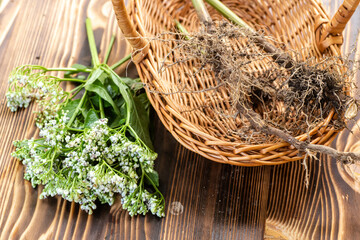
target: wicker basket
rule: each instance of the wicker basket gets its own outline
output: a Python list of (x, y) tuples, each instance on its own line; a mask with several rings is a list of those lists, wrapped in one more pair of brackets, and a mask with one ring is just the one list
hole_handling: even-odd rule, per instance
[[(188, 65), (168, 69), (161, 76), (158, 72), (160, 64), (170, 49), (160, 42), (145, 40), (165, 31), (174, 31), (174, 20), (178, 20), (188, 31), (196, 31), (200, 26), (198, 18), (190, 0), (140, 0), (130, 1), (127, 11), (123, 0), (113, 0), (114, 8), (120, 28), (134, 49), (133, 61), (136, 65), (142, 81), (149, 87), (147, 94), (161, 121), (176, 139), (180, 143), (187, 148), (213, 161), (236, 165), (251, 166), (280, 164), (304, 158), (296, 149), (285, 142), (274, 142), (259, 144), (251, 144), (245, 143), (235, 134), (229, 134), (229, 129), (233, 129), (236, 124), (237, 119), (222, 118), (200, 109), (195, 109), (204, 101), (210, 101), (215, 106), (221, 105), (225, 112), (230, 108), (227, 95), (220, 91), (213, 93), (201, 92), (194, 94), (190, 90), (199, 90), (205, 86), (213, 86), (215, 80), (211, 73), (205, 74), (201, 80), (184, 74), (192, 67)], [(340, 55), (340, 46), (343, 40), (341, 34), (347, 22), (358, 5), (360, 0), (346, 0), (331, 21), (320, 4), (314, 0), (224, 0), (223, 3), (256, 29), (263, 29), (266, 35), (271, 36), (286, 44), (291, 49), (300, 49), (304, 59), (314, 55), (319, 60), (324, 54), (333, 55)], [(336, 136), (337, 131), (327, 125), (335, 113), (331, 112), (326, 120), (310, 131), (311, 143), (329, 145)], [(209, 13), (215, 21), (223, 18), (215, 10), (208, 6)], [(180, 91), (179, 79), (187, 91), (175, 94), (157, 94), (159, 93)], [(306, 133), (297, 135), (298, 140), (305, 140), (309, 137)], [(265, 69), (266, 65), (260, 64), (256, 67)], [(186, 111), (190, 108), (196, 110)]]

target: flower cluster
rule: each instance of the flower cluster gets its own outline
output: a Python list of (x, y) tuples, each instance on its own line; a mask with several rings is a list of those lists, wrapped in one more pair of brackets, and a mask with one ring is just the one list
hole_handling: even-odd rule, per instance
[[(12, 155), (21, 160), (25, 167), (24, 178), (30, 181), (35, 188), (38, 184), (45, 185), (40, 197), (44, 198), (59, 195), (63, 198), (80, 204), (82, 209), (90, 213), (96, 208), (96, 201), (112, 205), (116, 195), (120, 195), (123, 208), (128, 210), (130, 215), (143, 214), (149, 211), (160, 217), (164, 215), (164, 198), (158, 189), (159, 181), (158, 175), (154, 168), (154, 161), (158, 155), (152, 150), (152, 145), (149, 129), (149, 102), (146, 95), (133, 86), (140, 83), (135, 79), (122, 78), (117, 75), (112, 68), (105, 63), (100, 64), (89, 19), (86, 19), (86, 25), (93, 65), (91, 68), (77, 63), (70, 68), (47, 68), (36, 65), (26, 65), (16, 68), (11, 74), (9, 80), (10, 87), (6, 95), (8, 107), (14, 112), (21, 107), (27, 107), (33, 99), (37, 100), (39, 108), (36, 118), (36, 124), (39, 129), (40, 138), (14, 142), (16, 150)], [(62, 81), (73, 82), (79, 85), (70, 91), (65, 91), (59, 86)], [(47, 75), (49, 71), (64, 71), (64, 78)], [(114, 66), (125, 62), (126, 57)], [(108, 52), (112, 49), (110, 45)]]
[(81, 204), (81, 208), (90, 213), (96, 208), (95, 200), (112, 205), (114, 201), (114, 194), (119, 193), (122, 198), (123, 208), (129, 210), (130, 215), (145, 214), (148, 210), (159, 216), (164, 216), (163, 198), (158, 191), (151, 192), (147, 189), (146, 180), (152, 185), (150, 176), (153, 172), (153, 163), (158, 155), (140, 142), (132, 142), (126, 135), (125, 128), (112, 129), (107, 126), (107, 119), (100, 119), (91, 126), (76, 134), (67, 130), (66, 123), (68, 119), (66, 111), (52, 119), (46, 120), (40, 130), (40, 139), (16, 142), (17, 151), (12, 155), (21, 160), (26, 167), (25, 178), (30, 181), (34, 187), (39, 184), (45, 185), (41, 198), (58, 195), (69, 201), (73, 201)]
[(55, 103), (63, 99), (64, 99), (65, 94), (60, 86), (60, 82), (58, 78), (44, 74), (42, 68), (40, 67), (28, 65), (24, 65), (15, 69), (11, 74), (9, 78), (9, 88), (6, 94), (7, 100), (7, 105), (13, 112), (22, 107), (27, 108), (32, 100), (35, 99), (39, 100), (41, 111), (42, 112), (46, 111), (45, 115), (54, 114), (59, 108)]

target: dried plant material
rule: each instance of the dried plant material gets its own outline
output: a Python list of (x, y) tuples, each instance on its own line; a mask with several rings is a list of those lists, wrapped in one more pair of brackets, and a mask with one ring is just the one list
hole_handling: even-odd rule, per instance
[[(259, 42), (259, 37), (269, 41), (280, 47), (282, 45), (269, 38), (265, 37), (258, 33), (254, 34), (245, 28), (238, 27), (224, 21), (203, 25), (199, 32), (188, 34), (185, 39), (180, 36), (175, 40), (163, 40), (164, 44), (169, 43), (171, 50), (167, 56), (161, 64), (160, 73), (165, 73), (167, 68), (180, 67), (184, 64), (192, 65), (194, 70), (191, 77), (201, 79), (206, 72), (212, 72), (217, 84), (218, 85), (201, 91), (216, 91), (226, 93), (224, 97), (231, 104), (231, 110), (225, 109), (220, 103), (216, 107), (212, 104), (202, 106), (205, 114), (209, 113), (205, 109), (212, 108), (212, 114), (216, 113), (222, 117), (236, 118), (237, 129), (228, 129), (230, 134), (236, 134), (246, 143), (256, 144), (286, 141), (303, 153), (310, 152), (322, 152), (332, 155), (345, 162), (358, 158), (357, 154), (344, 155), (321, 146), (309, 143), (313, 140), (309, 134), (307, 141), (299, 141), (295, 137), (301, 134), (308, 134), (311, 130), (325, 122), (327, 126), (337, 130), (343, 129), (346, 125), (346, 119), (352, 119), (357, 113), (357, 102), (350, 96), (349, 92), (353, 87), (349, 80), (352, 73), (348, 68), (349, 60), (338, 57), (328, 57), (317, 63), (312, 57), (303, 62), (300, 52), (289, 51), (282, 55), (278, 52), (274, 54), (264, 52)], [(179, 93), (173, 90), (172, 94)]]

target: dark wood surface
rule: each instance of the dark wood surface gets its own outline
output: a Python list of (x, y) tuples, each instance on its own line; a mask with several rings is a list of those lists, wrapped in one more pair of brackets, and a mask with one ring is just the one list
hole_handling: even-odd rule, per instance
[[(50, 67), (69, 66), (75, 63), (90, 64), (90, 56), (85, 31), (85, 17), (92, 18), (99, 50), (102, 57), (113, 32), (118, 35), (110, 62), (114, 62), (130, 51), (117, 28), (110, 1), (102, 0), (4, 0), (0, 6), (0, 199), (0, 239), (242, 239), (280, 239), (284, 238), (295, 239), (318, 238), (335, 239), (360, 239), (360, 206), (359, 167), (355, 165), (344, 168), (333, 160), (322, 157), (320, 161), (313, 161), (308, 163), (310, 170), (310, 186), (306, 188), (304, 182), (304, 169), (300, 162), (274, 167), (238, 167), (214, 163), (181, 147), (167, 131), (153, 113), (154, 144), (159, 156), (155, 166), (160, 175), (160, 189), (164, 194), (166, 201), (166, 217), (160, 219), (149, 214), (131, 218), (122, 208), (118, 200), (113, 206), (100, 206), (91, 216), (82, 211), (77, 204), (70, 203), (58, 198), (39, 200), (40, 188), (33, 189), (29, 183), (23, 180), (23, 168), (17, 159), (12, 158), (10, 154), (13, 150), (12, 141), (31, 137), (37, 134), (34, 124), (33, 106), (13, 114), (6, 106), (5, 93), (7, 89), (7, 77), (13, 68), (22, 64), (39, 64)], [(345, 131), (334, 144), (340, 149), (357, 150), (360, 133), (349, 135)], [(345, 33), (345, 46), (344, 51), (348, 52), (355, 41), (360, 20), (358, 11)], [(340, 1), (336, 0), (325, 4), (329, 13), (333, 13)], [(360, 131), (354, 127), (355, 132)]]

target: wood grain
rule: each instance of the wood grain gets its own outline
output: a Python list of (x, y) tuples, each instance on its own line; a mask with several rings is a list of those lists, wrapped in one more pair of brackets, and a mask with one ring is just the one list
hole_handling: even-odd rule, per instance
[(166, 199), (166, 217), (162, 219), (149, 215), (130, 218), (126, 211), (122, 210), (118, 199), (113, 206), (101, 206), (90, 216), (80, 210), (78, 205), (64, 201), (58, 197), (39, 201), (40, 188), (33, 189), (29, 183), (23, 180), (23, 166), (15, 159), (9, 156), (14, 149), (11, 142), (17, 139), (31, 138), (37, 134), (32, 113), (34, 106), (16, 113), (11, 113), (6, 106), (5, 94), (7, 87), (7, 77), (13, 68), (22, 64), (38, 64), (51, 67), (69, 66), (75, 63), (90, 65), (90, 56), (85, 31), (85, 17), (92, 17), (96, 41), (102, 59), (112, 34), (116, 33), (121, 41), (117, 41), (110, 59), (110, 64), (124, 56), (129, 50), (117, 28), (110, 1), (102, 0), (29, 0), (10, 1), (4, 0), (0, 9), (0, 95), (1, 99), (0, 112), (0, 239), (210, 239), (261, 239), (264, 234), (270, 174), (270, 167), (245, 168), (223, 165), (211, 162), (181, 147), (164, 128), (158, 119), (153, 114), (153, 131), (155, 147), (160, 156), (155, 165), (160, 175), (160, 188)]
[[(281, 166), (248, 168), (223, 165), (211, 162), (181, 147), (164, 128), (153, 112), (153, 132), (155, 147), (160, 156), (155, 165), (160, 175), (160, 188), (166, 199), (166, 217), (162, 219), (149, 215), (130, 218), (126, 212), (122, 210), (118, 199), (113, 206), (101, 206), (90, 216), (80, 210), (78, 205), (64, 201), (60, 198), (39, 200), (40, 188), (33, 189), (29, 183), (23, 180), (23, 166), (15, 159), (10, 157), (13, 140), (29, 138), (37, 134), (32, 113), (34, 106), (16, 113), (11, 113), (6, 106), (5, 94), (7, 87), (7, 76), (14, 67), (23, 64), (39, 64), (47, 66), (69, 66), (75, 63), (90, 64), (90, 53), (88, 48), (84, 25), (85, 17), (92, 17), (96, 42), (102, 58), (113, 33), (118, 37), (109, 61), (113, 63), (130, 51), (117, 28), (110, 1), (104, 0), (27, 0), (19, 1), (3, 0), (0, 11), (0, 154), (0, 239), (180, 239), (262, 239), (264, 235), (266, 239), (360, 239), (360, 226), (358, 218), (360, 211), (360, 165), (344, 166), (321, 155), (320, 161), (311, 161), (307, 163), (310, 171), (310, 183), (307, 189), (304, 183), (305, 175), (304, 169), (300, 162), (286, 164)], [(359, 128), (360, 122), (355, 122), (351, 128), (352, 134), (345, 130), (334, 143), (338, 149), (360, 151)], [(357, 37), (355, 29), (360, 25), (359, 9), (345, 31), (344, 52), (349, 52)], [(324, 5), (329, 13), (333, 14), (341, 0), (324, 1)]]
[[(358, 218), (359, 212), (360, 195), (359, 182), (359, 164), (354, 164), (349, 166), (345, 166), (325, 156), (319, 156), (319, 161), (313, 160), (307, 162), (310, 172), (310, 183), (308, 189), (304, 183), (305, 177), (304, 166), (299, 162), (292, 163), (274, 167), (271, 171), (271, 182), (269, 191), (265, 238), (268, 239), (360, 239), (360, 222)], [(333, 143), (332, 146), (343, 151), (360, 151), (359, 144), (360, 137), (359, 124), (359, 117), (354, 122), (350, 124), (350, 129), (342, 132)], [(344, 32), (344, 43), (342, 49), (344, 55), (354, 51), (354, 47), (358, 44), (355, 60), (359, 60), (360, 54), (358, 28), (360, 21), (360, 9), (358, 8), (351, 20), (348, 24)], [(333, 15), (343, 1), (333, 0), (331, 1), (323, 1), (325, 8), (330, 15)], [(355, 77), (358, 87), (360, 82), (359, 72)], [(353, 93), (357, 96), (358, 90)]]

